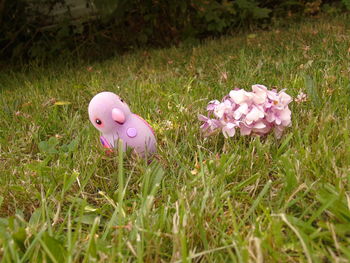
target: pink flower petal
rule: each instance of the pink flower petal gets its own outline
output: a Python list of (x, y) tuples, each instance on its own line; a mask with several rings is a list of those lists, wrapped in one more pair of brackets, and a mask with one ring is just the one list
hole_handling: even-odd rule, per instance
[(232, 123), (227, 123), (226, 126), (225, 125), (222, 129), (223, 134), (225, 137), (225, 138), (229, 137), (233, 137), (235, 134), (235, 129), (236, 125)]
[(209, 102), (207, 106), (207, 111), (213, 111), (218, 104), (219, 104), (221, 103), (217, 100), (213, 100)]
[(278, 95), (277, 92), (273, 91), (267, 91), (267, 96), (270, 100), (274, 101), (278, 101), (279, 97), (278, 99)]
[(225, 113), (228, 113), (232, 111), (232, 105), (230, 101), (229, 100), (225, 100), (225, 101), (217, 105), (214, 110), (214, 115), (219, 118), (222, 118)]
[(255, 121), (259, 120), (259, 119), (264, 117), (264, 113), (257, 108), (255, 107), (253, 107), (251, 111), (247, 114), (245, 119), (247, 124), (250, 124)]
[(281, 138), (283, 133), (284, 128), (280, 126), (276, 126), (274, 130), (275, 135), (277, 139)]
[(258, 104), (262, 104), (266, 101), (267, 97), (267, 89), (266, 87), (262, 85), (257, 84), (252, 86), (252, 89), (254, 93), (253, 100), (254, 103)]
[(233, 114), (234, 118), (237, 120), (244, 114), (245, 116), (248, 112), (248, 104), (244, 103), (240, 105)]
[(252, 85), (252, 90), (257, 93), (262, 92), (266, 93), (267, 91), (267, 87), (263, 85), (259, 84), (256, 84)]
[(280, 92), (279, 95), (279, 101), (282, 105), (286, 106), (292, 101), (292, 97), (287, 94), (284, 92)]
[(291, 122), (291, 110), (290, 112), (289, 108), (285, 108), (285, 109), (279, 112), (279, 119), (280, 119), (283, 126), (289, 126)]
[(262, 122), (258, 122), (254, 124), (253, 128), (258, 129), (262, 129), (266, 127), (266, 125)]
[(198, 114), (198, 120), (201, 121), (207, 121), (208, 119), (209, 118), (201, 114)]
[(247, 102), (251, 96), (249, 93), (242, 89), (238, 90), (234, 90), (230, 91), (229, 95), (234, 102), (234, 103), (239, 104), (241, 104)]
[(282, 123), (281, 119), (280, 118), (276, 116), (275, 121), (276, 124), (279, 125)]
[(240, 126), (240, 131), (241, 135), (250, 135), (252, 130), (252, 129), (248, 127), (243, 124), (241, 125)]

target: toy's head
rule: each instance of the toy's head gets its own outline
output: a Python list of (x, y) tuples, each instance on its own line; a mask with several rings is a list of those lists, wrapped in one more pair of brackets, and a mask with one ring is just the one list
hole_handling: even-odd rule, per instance
[(111, 133), (117, 128), (125, 123), (130, 116), (131, 112), (128, 106), (120, 97), (115, 94), (111, 92), (101, 92), (93, 97), (89, 104), (88, 110), (89, 114), (89, 118), (92, 124), (99, 130), (103, 133)]

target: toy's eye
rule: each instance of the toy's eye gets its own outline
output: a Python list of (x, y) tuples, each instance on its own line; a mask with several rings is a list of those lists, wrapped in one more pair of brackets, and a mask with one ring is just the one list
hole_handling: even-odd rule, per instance
[(96, 119), (95, 121), (97, 125), (101, 125), (102, 123), (103, 122), (99, 119)]
[(124, 100), (120, 98), (120, 101), (124, 103)]

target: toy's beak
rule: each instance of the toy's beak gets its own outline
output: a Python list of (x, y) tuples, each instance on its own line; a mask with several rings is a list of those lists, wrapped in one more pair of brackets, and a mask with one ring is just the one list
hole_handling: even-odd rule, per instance
[(117, 122), (117, 123), (122, 124), (125, 122), (125, 116), (123, 112), (119, 109), (118, 108), (114, 108), (112, 111), (112, 119)]

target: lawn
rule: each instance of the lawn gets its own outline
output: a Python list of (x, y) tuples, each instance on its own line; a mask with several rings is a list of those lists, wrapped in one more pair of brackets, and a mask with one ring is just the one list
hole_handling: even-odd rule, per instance
[[(264, 31), (249, 32), (205, 42), (195, 46), (184, 43), (178, 47), (156, 50), (141, 50), (107, 60), (88, 64), (72, 60), (43, 67), (31, 64), (20, 70), (7, 69), (0, 73), (0, 259), (4, 262), (272, 262), (348, 262), (350, 258), (350, 59), (350, 16), (342, 15), (335, 17), (321, 17)], [(281, 139), (276, 139), (272, 134), (262, 138), (236, 135), (226, 140), (222, 134), (206, 138), (201, 135), (197, 115), (204, 114), (208, 101), (221, 98), (235, 87), (249, 89), (255, 82), (282, 89), (295, 98), (301, 92), (307, 93), (307, 102), (291, 102), (292, 124)], [(97, 93), (106, 90), (115, 92), (127, 101), (133, 111), (146, 119), (153, 127), (157, 135), (158, 153), (151, 164), (130, 155), (107, 155), (100, 144), (98, 131), (89, 123), (87, 109), (89, 101)]]

